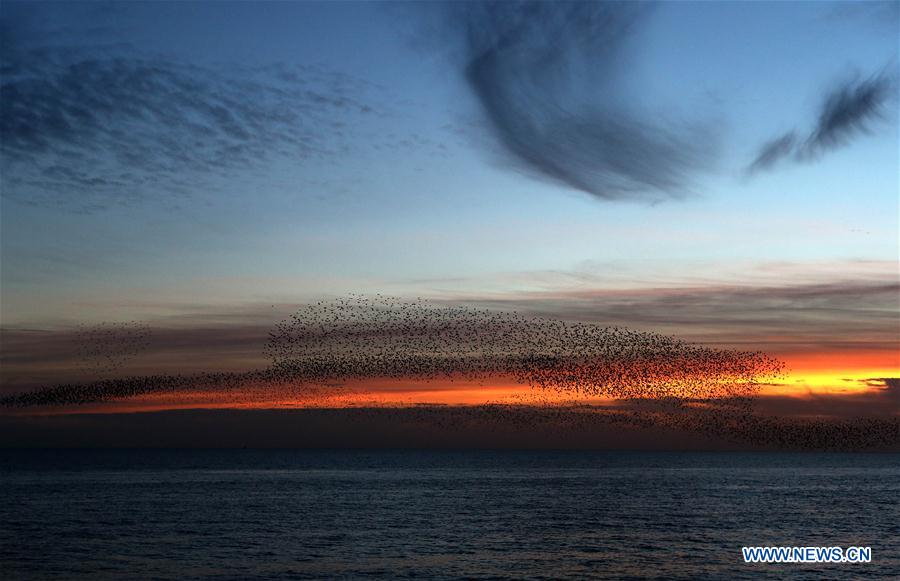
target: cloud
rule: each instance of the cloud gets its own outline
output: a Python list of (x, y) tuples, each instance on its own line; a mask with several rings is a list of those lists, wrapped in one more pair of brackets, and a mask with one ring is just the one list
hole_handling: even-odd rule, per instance
[(638, 288), (561, 288), (553, 290), (501, 293), (489, 296), (459, 293), (445, 294), (445, 300), (491, 309), (514, 310), (528, 315), (608, 325), (621, 325), (676, 334), (688, 340), (710, 345), (747, 346), (779, 353), (836, 351), (845, 352), (874, 351), (889, 352), (900, 348), (897, 335), (898, 316), (896, 310), (900, 287), (894, 273), (889, 278), (875, 277), (784, 285), (746, 282), (697, 286), (671, 284)]
[(869, 418), (804, 421), (795, 418), (747, 417), (726, 424), (707, 413), (680, 413), (666, 417), (657, 413), (577, 407), (487, 406), (427, 406), (396, 408), (268, 409), (197, 409), (131, 413), (112, 413), (106, 408), (101, 413), (0, 415), (0, 447), (175, 448), (320, 448), (461, 449), (510, 448), (514, 449), (713, 450), (796, 448), (810, 450), (900, 450), (900, 421), (896, 418)]
[(817, 160), (827, 152), (846, 146), (854, 139), (870, 132), (872, 123), (885, 117), (884, 111), (889, 101), (895, 96), (896, 84), (892, 78), (883, 73), (861, 81), (852, 80), (842, 83), (825, 96), (815, 126), (804, 140), (798, 139), (795, 131), (791, 131), (764, 144), (746, 171), (750, 174), (770, 169), (783, 160), (791, 159), (796, 162), (805, 162)]
[[(350, 148), (346, 126), (358, 125), (384, 113), (373, 85), (351, 76), (313, 66), (270, 65), (251, 68), (233, 64), (205, 65), (147, 54), (119, 42), (95, 47), (81, 38), (60, 45), (52, 32), (23, 28), (4, 36), (0, 125), (4, 195), (24, 203), (92, 210), (149, 199), (173, 202), (229, 180), (264, 170), (271, 161), (286, 160), (295, 164), (336, 159)], [(394, 146), (401, 137), (382, 135), (375, 142)], [(16, 22), (3, 21), (3, 29), (14, 29)]]
[[(201, 315), (192, 316), (189, 324), (182, 326), (174, 319), (158, 320), (142, 334), (139, 350), (127, 350), (127, 346), (109, 345), (106, 341), (107, 334), (97, 332), (108, 327), (117, 331), (109, 335), (122, 336), (134, 344), (135, 335), (128, 326), (125, 333), (118, 330), (121, 325), (111, 324), (40, 330), (12, 328), (0, 328), (0, 341), (4, 347), (0, 351), (0, 394), (32, 389), (43, 385), (68, 381), (98, 379), (145, 373), (189, 375), (210, 368), (243, 370), (265, 365), (262, 348), (271, 325), (271, 314), (260, 308), (259, 313), (250, 321), (228, 312), (228, 323), (210, 322)], [(103, 365), (111, 356), (119, 364), (107, 371)], [(122, 357), (124, 348), (129, 357)]]
[(515, 166), (527, 173), (606, 200), (629, 199), (658, 200), (682, 195), (695, 172), (708, 164), (714, 148), (712, 132), (697, 126), (686, 127), (653, 117), (631, 105), (641, 97), (628, 92), (622, 79), (634, 30), (646, 16), (648, 5), (637, 3), (589, 2), (483, 2), (448, 4), (450, 32), (463, 44), (463, 70), (469, 86), (480, 104), (493, 135)]
[[(320, 387), (337, 382), (377, 379), (407, 380), (413, 382), (462, 379), (473, 381), (499, 377), (510, 378), (519, 384), (578, 397), (703, 397), (752, 394), (757, 382), (779, 375), (780, 363), (760, 353), (711, 349), (657, 334), (579, 323), (573, 324), (458, 306), (439, 306), (378, 296), (374, 298), (352, 297), (309, 305), (273, 327), (264, 348), (272, 363), (268, 368), (241, 373), (219, 372), (179, 375), (163, 374), (107, 379), (81, 384), (68, 383), (0, 399), (0, 405), (67, 405), (181, 391), (227, 392), (257, 386), (276, 395), (286, 388)], [(150, 348), (149, 327), (109, 325), (90, 328), (88, 337), (97, 337), (88, 351), (88, 361), (118, 361), (122, 355), (121, 344), (127, 332), (140, 331), (136, 344), (144, 353)], [(82, 344), (86, 335), (83, 331), (74, 336)]]
[[(547, 406), (498, 404), (455, 406), (427, 405), (403, 407), (358, 407), (279, 409), (185, 409), (125, 414), (136, 409), (120, 406), (93, 407), (92, 413), (0, 414), (0, 446), (31, 447), (262, 447), (409, 448), (539, 448), (556, 450), (569, 448), (620, 449), (769, 449), (897, 451), (900, 447), (900, 418), (883, 414), (855, 416), (845, 415), (812, 418), (758, 413), (723, 402), (711, 408), (704, 401), (677, 408), (627, 401), (624, 406), (582, 405)], [(842, 406), (837, 397), (833, 406)]]
[[(781, 364), (758, 353), (697, 347), (654, 333), (520, 316), (510, 312), (389, 299), (354, 297), (308, 305), (268, 331), (252, 324), (257, 317), (249, 310), (233, 321), (234, 328), (174, 328), (154, 330), (148, 355), (164, 352), (195, 359), (198, 346), (217, 336), (219, 355), (259, 353), (259, 342), (268, 338), (264, 351), (272, 365), (255, 369), (206, 373), (164, 373), (161, 367), (151, 373), (76, 383), (45, 384), (27, 391), (7, 391), (0, 404), (11, 407), (32, 407), (71, 412), (74, 406), (112, 402), (109, 411), (147, 406), (276, 405), (283, 403), (316, 407), (340, 405), (341, 394), (384, 394), (381, 385), (396, 379), (404, 389), (435, 380), (500, 378), (521, 383), (524, 404), (476, 405), (446, 415), (441, 408), (416, 406), (407, 417), (437, 427), (475, 422), (497, 426), (523, 425), (563, 432), (579, 426), (629, 426), (641, 429), (669, 429), (754, 445), (811, 449), (874, 449), (897, 444), (899, 379), (879, 377), (859, 380), (845, 393), (795, 396), (757, 395), (755, 382), (778, 376)], [(700, 302), (713, 303), (711, 318), (721, 317), (722, 328), (735, 326), (719, 307), (752, 303), (748, 313), (771, 311), (771, 301), (782, 306), (797, 301), (781, 319), (781, 329), (769, 327), (776, 321), (767, 317), (763, 326), (741, 326), (737, 339), (765, 341), (798, 324), (835, 333), (836, 321), (826, 316), (817, 322), (817, 313), (841, 310), (842, 301), (859, 309), (841, 318), (846, 322), (877, 306), (885, 294), (896, 298), (898, 287), (874, 288), (834, 284), (783, 289), (749, 288), (697, 296), (697, 292), (656, 292), (645, 298), (642, 309), (652, 311), (658, 300), (681, 321), (698, 318)], [(78, 333), (29, 333), (21, 331), (4, 336), (4, 344), (13, 344), (5, 362), (49, 367), (39, 356), (28, 358), (28, 352), (46, 348), (72, 358)], [(578, 302), (589, 295), (574, 293), (568, 296), (569, 318), (578, 318), (588, 306), (596, 319), (621, 310), (621, 304), (604, 304), (602, 292), (588, 305)], [(490, 304), (494, 307), (522, 306), (531, 311), (553, 307), (532, 296), (527, 301)], [(613, 403), (582, 405), (597, 396), (614, 398)], [(739, 306), (737, 319), (748, 316), (744, 306)], [(752, 382), (731, 384), (736, 375)], [(896, 314), (892, 311), (891, 331), (896, 332)], [(624, 313), (632, 318), (639, 308)]]
[(849, 82), (838, 87), (826, 97), (815, 128), (807, 141), (803, 154), (813, 156), (846, 145), (852, 138), (869, 131), (869, 124), (882, 116), (883, 108), (894, 92), (895, 88), (893, 80), (882, 74), (857, 83)]
[[(827, 272), (811, 274), (794, 264), (768, 268), (766, 278), (701, 284), (665, 279), (605, 288), (609, 275), (589, 275), (575, 280), (561, 272), (554, 278), (547, 274), (545, 291), (456, 291), (428, 292), (436, 305), (459, 305), (601, 326), (617, 326), (668, 334), (702, 345), (766, 351), (785, 358), (828, 355), (836, 362), (875, 358), (889, 362), (900, 347), (897, 335), (898, 318), (896, 308), (900, 291), (895, 266), (889, 263), (864, 266), (842, 263), (822, 267)], [(276, 311), (270, 303), (226, 307), (185, 305), (178, 316), (171, 316), (172, 305), (159, 306), (140, 303), (153, 334), (141, 355), (130, 360), (117, 375), (143, 373), (190, 374), (209, 369), (244, 371), (267, 365), (263, 347), (274, 324), (298, 307), (281, 304)], [(85, 377), (77, 328), (32, 329), (0, 328), (0, 392), (7, 393)], [(775, 282), (784, 279), (806, 281), (789, 285)], [(529, 281), (540, 277), (541, 273), (528, 273)], [(462, 286), (473, 289), (476, 280)], [(753, 269), (741, 266), (746, 275)]]
[(795, 132), (791, 131), (764, 144), (757, 156), (748, 168), (748, 173), (754, 173), (759, 171), (771, 169), (777, 163), (784, 158), (790, 156), (794, 150), (796, 145), (797, 139)]
[(771, 415), (792, 416), (809, 416), (839, 418), (886, 416), (900, 417), (900, 378), (873, 378), (861, 380), (847, 380), (853, 386), (848, 389), (831, 393), (810, 393), (799, 395), (762, 395), (755, 399), (754, 406), (757, 411)]
[(893, 378), (885, 377), (887, 378), (869, 378), (861, 382), (868, 387), (875, 388), (875, 392), (889, 403), (889, 406), (885, 408), (895, 410), (900, 410), (900, 378), (895, 377)]

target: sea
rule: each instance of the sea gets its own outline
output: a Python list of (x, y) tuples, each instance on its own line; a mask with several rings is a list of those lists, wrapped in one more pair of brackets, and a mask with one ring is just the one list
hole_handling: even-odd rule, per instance
[[(239, 450), (140, 450), (0, 451), (0, 578), (7, 580), (44, 579), (407, 579), (900, 579), (900, 454), (609, 452), (563, 451), (437, 451)], [(743, 562), (742, 546), (871, 546), (870, 563), (748, 564)]]

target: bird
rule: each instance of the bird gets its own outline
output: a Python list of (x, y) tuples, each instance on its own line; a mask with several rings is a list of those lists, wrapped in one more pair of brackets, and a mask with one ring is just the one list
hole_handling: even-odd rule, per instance
[[(761, 386), (783, 378), (785, 364), (765, 353), (699, 346), (668, 335), (613, 326), (525, 316), (517, 312), (381, 295), (354, 294), (304, 305), (273, 326), (261, 348), (270, 365), (249, 371), (133, 376), (54, 385), (0, 398), (1, 407), (72, 406), (153, 395), (196, 393), (215, 394), (226, 402), (295, 400), (326, 407), (348, 401), (346, 385), (372, 379), (404, 381), (410, 384), (460, 380), (483, 384), (492, 379), (510, 379), (522, 387), (516, 400), (464, 406), (401, 405), (381, 403), (369, 393), (366, 405), (354, 409), (354, 414), (393, 413), (404, 421), (422, 422), (448, 429), (464, 429), (471, 425), (563, 430), (586, 425), (654, 426), (693, 432), (754, 445), (804, 449), (875, 449), (900, 443), (900, 418), (890, 417), (800, 419), (763, 414), (753, 407)], [(84, 327), (75, 335), (87, 367), (98, 371), (115, 370), (147, 348), (153, 331), (147, 324), (134, 321)], [(591, 404), (598, 398), (617, 400), (615, 407)]]

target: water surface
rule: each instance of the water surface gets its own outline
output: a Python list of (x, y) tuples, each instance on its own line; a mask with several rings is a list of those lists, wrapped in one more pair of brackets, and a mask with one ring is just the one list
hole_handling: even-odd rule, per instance
[[(652, 578), (667, 579), (788, 577), (809, 579), (898, 578), (900, 563), (900, 454), (493, 452), (186, 450), (124, 450), (116, 451), (0, 451), (0, 560), (2, 577), (10, 579), (153, 579), (461, 578)], [(745, 565), (739, 552), (742, 545), (872, 546), (872, 564)]]

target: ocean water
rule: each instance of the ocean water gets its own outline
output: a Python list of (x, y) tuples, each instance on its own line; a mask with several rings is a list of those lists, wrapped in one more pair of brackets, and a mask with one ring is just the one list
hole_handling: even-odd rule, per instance
[[(835, 579), (900, 577), (900, 455), (875, 454), (705, 453), (321, 451), (0, 451), (0, 579), (123, 579), (492, 578), (598, 578), (719, 579), (766, 578)], [(740, 548), (745, 545), (872, 546), (872, 564), (743, 564)]]

